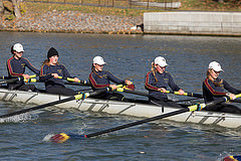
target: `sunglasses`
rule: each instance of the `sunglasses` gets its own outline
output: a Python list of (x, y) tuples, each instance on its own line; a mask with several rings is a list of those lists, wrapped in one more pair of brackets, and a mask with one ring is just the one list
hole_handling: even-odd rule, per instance
[(216, 72), (218, 71), (212, 70), (215, 72), (213, 73), (220, 74), (220, 71)]

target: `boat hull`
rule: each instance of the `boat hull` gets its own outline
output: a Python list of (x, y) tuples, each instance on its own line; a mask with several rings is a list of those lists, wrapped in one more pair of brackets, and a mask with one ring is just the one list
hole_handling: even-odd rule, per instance
[[(180, 108), (174, 107), (161, 107), (154, 105), (146, 104), (142, 103), (124, 102), (109, 100), (103, 100), (99, 99), (87, 98), (88, 99), (77, 101), (75, 100), (60, 104), (56, 105), (56, 107), (66, 109), (71, 109), (73, 108), (82, 111), (100, 112), (105, 113), (117, 115), (125, 115), (139, 117), (148, 118), (167, 113), (175, 111), (180, 110)], [(241, 128), (241, 115), (235, 114), (214, 112), (208, 111), (196, 111), (194, 112), (188, 112), (173, 116), (165, 118), (166, 120), (170, 120), (180, 122), (185, 122), (201, 124), (212, 125), (216, 125), (229, 128)], [(49, 94), (33, 92), (20, 91), (14, 90), (0, 89), (0, 100), (3, 101), (20, 102), (28, 104), (34, 104), (38, 105), (47, 103), (65, 98), (68, 96), (64, 96)]]

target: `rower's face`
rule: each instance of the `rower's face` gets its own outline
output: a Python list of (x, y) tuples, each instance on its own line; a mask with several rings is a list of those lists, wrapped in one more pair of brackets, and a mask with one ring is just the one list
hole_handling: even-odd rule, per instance
[(56, 65), (58, 61), (58, 58), (60, 58), (56, 55), (53, 56), (49, 58), (50, 62), (52, 65)]
[(15, 58), (20, 59), (22, 57), (23, 53), (24, 52), (20, 52), (14, 51), (14, 54)]
[(166, 68), (166, 65), (165, 67), (161, 67), (161, 66), (156, 64), (155, 66), (158, 72), (160, 73), (164, 73), (164, 72)]
[(212, 69), (210, 72), (210, 74), (213, 79), (217, 79), (220, 73), (221, 72), (216, 72), (216, 71)]
[(95, 70), (98, 71), (103, 71), (103, 69), (104, 65), (94, 64)]

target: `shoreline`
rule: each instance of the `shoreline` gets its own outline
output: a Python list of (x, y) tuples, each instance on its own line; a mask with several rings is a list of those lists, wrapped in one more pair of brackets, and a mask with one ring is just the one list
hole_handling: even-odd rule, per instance
[(54, 10), (41, 13), (27, 13), (20, 18), (11, 21), (7, 20), (0, 19), (0, 31), (11, 32), (27, 32), (50, 33), (83, 33), (90, 34), (112, 34), (123, 35), (127, 34), (131, 35), (135, 34), (142, 35), (165, 35), (198, 36), (203, 36), (226, 37), (241, 37), (240, 33), (239, 35), (232, 34), (202, 33), (193, 33), (171, 32), (165, 31), (154, 33), (146, 31), (142, 32), (141, 28), (133, 29), (137, 25), (143, 24), (144, 21), (142, 16), (135, 17), (131, 17), (111, 15), (103, 15), (91, 13), (83, 13), (80, 11), (58, 11)]
[[(146, 34), (140, 30), (136, 30), (124, 31), (66, 31), (62, 30), (54, 31), (56, 30), (47, 31), (31, 30), (26, 30), (10, 29), (0, 29), (0, 32), (24, 32), (41, 33), (72, 33), (89, 34), (115, 34), (119, 35), (123, 34), (121, 35), (130, 34), (128, 35), (137, 34)], [(156, 34), (149, 33), (147, 34), (154, 35), (158, 35)], [(169, 34), (164, 34), (167, 35)]]
[(202, 36), (219, 37), (241, 37), (241, 35), (221, 34), (195, 34), (177, 33), (158, 33), (142, 32), (141, 30), (139, 31), (120, 32), (104, 32), (86, 31), (53, 31), (43, 31), (23, 30), (12, 30), (6, 29), (4, 30), (0, 29), (0, 32), (22, 32), (39, 33), (68, 33), (91, 34), (107, 34), (112, 35), (110, 34), (123, 35), (162, 35), (179, 36)]

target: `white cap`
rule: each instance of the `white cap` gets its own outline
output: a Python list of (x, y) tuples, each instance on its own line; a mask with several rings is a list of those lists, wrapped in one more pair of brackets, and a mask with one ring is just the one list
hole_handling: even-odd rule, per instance
[(93, 59), (93, 64), (103, 65), (107, 63), (103, 61), (105, 60), (100, 56), (95, 56)]
[(217, 72), (219, 72), (223, 71), (220, 64), (218, 62), (214, 61), (212, 61), (209, 65), (208, 69), (212, 69)]
[(155, 58), (154, 63), (155, 64), (157, 64), (162, 67), (166, 67), (168, 65), (165, 58), (160, 56), (159, 56)]
[(17, 43), (13, 46), (13, 50), (19, 52), (24, 52), (23, 47), (20, 43)]

